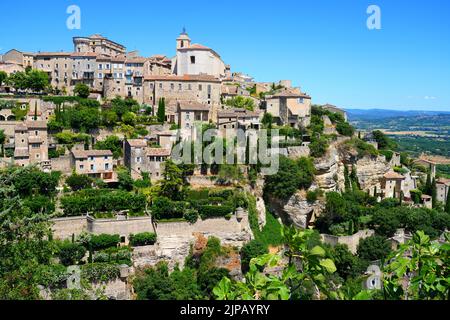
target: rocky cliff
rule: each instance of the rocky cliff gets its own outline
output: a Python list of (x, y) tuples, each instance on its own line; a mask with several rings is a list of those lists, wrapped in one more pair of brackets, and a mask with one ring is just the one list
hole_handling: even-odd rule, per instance
[[(315, 159), (314, 163), (316, 170), (315, 180), (310, 190), (320, 189), (326, 192), (340, 192), (345, 190), (345, 185), (344, 168), (348, 165), (350, 172), (353, 166), (356, 168), (358, 178), (363, 191), (372, 190), (375, 186), (379, 186), (381, 180), (384, 174), (389, 171), (390, 167), (384, 156), (369, 156), (371, 155), (360, 156), (354, 148), (343, 147), (344, 143), (350, 139), (346, 138), (338, 138), (338, 140), (331, 144), (326, 154), (321, 158)], [(324, 207), (324, 200), (319, 200), (312, 204), (307, 201), (306, 196), (306, 191), (299, 191), (287, 201), (280, 201), (277, 199), (270, 199), (270, 206), (285, 223), (292, 224), (298, 227), (306, 228), (310, 222), (320, 215)]]

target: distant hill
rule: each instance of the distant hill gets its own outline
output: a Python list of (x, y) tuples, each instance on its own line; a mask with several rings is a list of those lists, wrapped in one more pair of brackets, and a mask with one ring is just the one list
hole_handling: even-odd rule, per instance
[(350, 121), (366, 121), (400, 117), (406, 117), (429, 116), (433, 116), (437, 115), (450, 114), (450, 111), (402, 111), (398, 110), (378, 109), (370, 109), (366, 110), (360, 109), (346, 109), (348, 116)]

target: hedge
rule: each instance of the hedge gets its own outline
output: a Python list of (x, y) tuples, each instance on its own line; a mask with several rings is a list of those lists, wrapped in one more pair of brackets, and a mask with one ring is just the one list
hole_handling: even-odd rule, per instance
[(120, 242), (120, 235), (119, 235), (100, 234), (102, 235), (92, 235), (89, 244), (90, 244), (90, 248), (95, 251), (100, 250), (107, 249), (112, 247), (116, 247)]
[(208, 218), (217, 217), (224, 217), (229, 214), (233, 213), (234, 210), (232, 206), (225, 206), (227, 205), (217, 206), (207, 205), (199, 208), (199, 213), (201, 217), (203, 220)]
[(152, 245), (156, 243), (157, 237), (158, 236), (154, 233), (146, 232), (137, 234), (134, 235), (132, 234), (129, 236), (130, 244), (135, 247), (140, 246)]
[(121, 210), (130, 210), (133, 212), (140, 212), (145, 211), (146, 195), (130, 193), (122, 190), (93, 189), (91, 190), (83, 190), (61, 198), (61, 204), (65, 216), (77, 216), (85, 214), (89, 212), (109, 212)]
[(59, 249), (58, 256), (60, 260), (61, 264), (65, 265), (63, 266), (68, 266), (77, 264), (82, 260), (86, 253), (86, 249), (80, 244), (68, 242), (63, 242), (65, 243), (62, 243)]

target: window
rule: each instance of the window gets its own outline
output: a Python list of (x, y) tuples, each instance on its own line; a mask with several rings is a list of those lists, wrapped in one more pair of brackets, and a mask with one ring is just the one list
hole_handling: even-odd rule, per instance
[(107, 162), (105, 165), (105, 170), (109, 170), (109, 165)]
[(35, 149), (37, 149), (41, 146), (38, 144), (32, 144), (32, 148)]
[(304, 102), (304, 98), (299, 98), (298, 101), (298, 103), (303, 104)]
[(188, 90), (192, 90), (192, 85), (190, 84), (188, 84)]
[(84, 169), (84, 165), (80, 165), (79, 167), (81, 171), (82, 170)]
[(90, 161), (94, 161), (94, 157), (92, 156), (90, 157), (89, 158)]
[(99, 64), (99, 70), (102, 70), (103, 68), (103, 64)]
[(172, 82), (170, 85), (171, 90), (174, 90), (174, 85)]
[(94, 171), (94, 167), (95, 169), (94, 165), (90, 165), (91, 172), (92, 171)]
[(142, 158), (141, 157), (137, 157), (136, 159), (136, 163), (141, 163)]
[(162, 83), (160, 83), (159, 86), (160, 89), (164, 88), (163, 87)]
[(182, 84), (180, 82), (179, 87), (179, 91), (182, 91)]
[(191, 56), (190, 58), (191, 64), (195, 64), (196, 62), (196, 57), (195, 56)]
[(200, 91), (202, 91), (202, 86), (203, 85), (199, 84), (198, 89)]

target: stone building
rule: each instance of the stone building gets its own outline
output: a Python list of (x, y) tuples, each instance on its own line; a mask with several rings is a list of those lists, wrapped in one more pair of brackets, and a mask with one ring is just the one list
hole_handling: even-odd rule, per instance
[(122, 45), (108, 39), (98, 34), (93, 35), (88, 37), (74, 37), (73, 40), (74, 48), (74, 52), (79, 53), (95, 53), (113, 57), (119, 55), (126, 53), (126, 48)]
[(113, 153), (109, 150), (72, 150), (71, 157), (71, 166), (75, 171), (78, 175), (87, 175), (92, 178), (99, 178), (107, 182), (111, 182), (114, 180), (113, 161)]
[(437, 200), (445, 204), (447, 200), (448, 194), (450, 190), (450, 179), (449, 179), (442, 178), (438, 179), (436, 184), (437, 190)]
[(322, 106), (323, 109), (331, 112), (341, 114), (346, 122), (348, 121), (348, 116), (346, 111), (333, 105), (329, 104), (326, 104)]
[(15, 127), (14, 144), (14, 161), (16, 165), (24, 167), (33, 164), (44, 165), (48, 160), (48, 141), (47, 124), (43, 121), (27, 121), (19, 124)]
[(212, 116), (216, 115), (221, 106), (221, 81), (213, 76), (203, 75), (186, 75), (182, 76), (172, 75), (167, 75), (163, 76), (147, 76), (144, 80), (144, 103), (157, 107), (161, 98), (165, 98), (166, 105), (180, 101), (195, 101), (204, 105), (208, 105), (211, 110)]
[(196, 124), (201, 124), (208, 123), (211, 119), (210, 115), (210, 110), (209, 106), (202, 104), (198, 102), (190, 101), (183, 101), (178, 103), (179, 115), (179, 125), (181, 130), (192, 130)]
[(279, 125), (284, 125), (297, 128), (310, 126), (311, 117), (311, 97), (303, 93), (297, 88), (292, 88), (290, 89), (286, 89), (271, 96), (266, 96), (266, 104), (267, 112), (272, 114)]
[(171, 150), (164, 148), (152, 148), (148, 147), (147, 141), (142, 139), (132, 139), (125, 142), (124, 153), (124, 163), (130, 171), (133, 179), (138, 179), (142, 178), (142, 173), (148, 173), (152, 181), (153, 182), (161, 180), (164, 168), (164, 164), (171, 154)]
[(395, 172), (392, 171), (385, 174), (382, 183), (382, 188), (384, 191), (384, 198), (397, 198), (397, 200), (400, 196), (400, 192), (403, 191), (403, 183), (405, 179), (405, 177)]
[(260, 113), (258, 112), (251, 111), (244, 109), (234, 108), (218, 112), (218, 116), (217, 123), (221, 137), (225, 137), (230, 134), (230, 130), (235, 132), (231, 135), (236, 137), (236, 133), (238, 129), (246, 130), (251, 129), (259, 130), (261, 126), (260, 119)]
[(33, 67), (34, 55), (33, 53), (26, 52), (22, 52), (18, 50), (14, 49), (7, 51), (3, 56), (2, 61), (3, 62), (7, 64), (12, 64), (23, 67), (24, 70), (27, 67)]
[(200, 44), (191, 44), (191, 40), (184, 30), (176, 40), (177, 46), (177, 53), (175, 58), (173, 59), (172, 64), (173, 73), (181, 76), (184, 75), (200, 75), (204, 74), (213, 76), (219, 78), (225, 77), (227, 73), (227, 69), (219, 54), (210, 48), (207, 47)]

